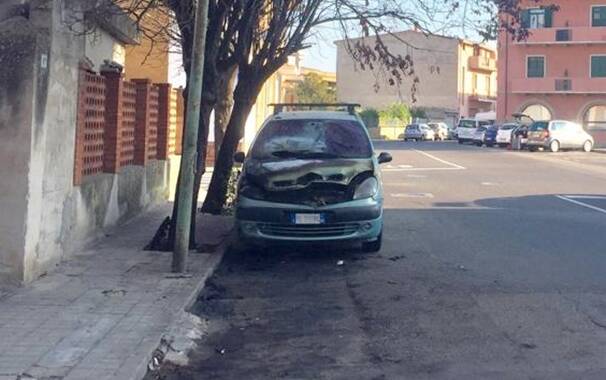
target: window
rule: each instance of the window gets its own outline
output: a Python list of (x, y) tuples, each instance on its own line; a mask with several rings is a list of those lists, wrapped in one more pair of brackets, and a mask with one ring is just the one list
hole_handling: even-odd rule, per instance
[(319, 157), (350, 158), (366, 158), (372, 155), (371, 146), (363, 126), (356, 121), (344, 120), (309, 119), (295, 120), (275, 120), (268, 123), (259, 134), (252, 149), (252, 157), (256, 159), (295, 158), (315, 158)]
[(545, 75), (545, 57), (541, 56), (528, 56), (527, 59), (527, 78), (543, 78)]
[(525, 10), (521, 14), (521, 22), (522, 26), (529, 29), (548, 28), (552, 26), (552, 13), (551, 9), (534, 8)]
[(523, 109), (521, 113), (527, 115), (536, 121), (541, 121), (550, 120), (552, 117), (551, 113), (548, 108), (540, 104), (534, 104), (527, 106), (524, 110)]
[(602, 56), (592, 56), (591, 59), (591, 77), (594, 78), (601, 78), (606, 77), (606, 55)]
[(597, 105), (589, 108), (585, 115), (584, 122), (586, 128), (590, 130), (601, 129), (606, 130), (606, 105)]
[(592, 17), (592, 26), (595, 27), (601, 27), (606, 26), (606, 6), (593, 6), (591, 11)]

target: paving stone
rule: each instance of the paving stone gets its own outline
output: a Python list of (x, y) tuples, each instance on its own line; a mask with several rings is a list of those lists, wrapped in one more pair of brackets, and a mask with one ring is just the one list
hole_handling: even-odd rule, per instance
[(83, 250), (81, 255), (59, 266), (56, 271), (25, 287), (13, 289), (0, 299), (0, 380), (12, 379), (24, 372), (41, 379), (55, 376), (69, 380), (133, 379), (142, 377), (152, 353), (176, 316), (189, 305), (218, 261), (214, 255), (192, 255), (190, 262), (191, 277), (181, 279), (169, 278), (171, 259), (171, 253), (145, 252), (141, 250), (161, 220), (170, 213), (170, 208), (166, 206), (152, 211), (117, 229), (106, 238)]

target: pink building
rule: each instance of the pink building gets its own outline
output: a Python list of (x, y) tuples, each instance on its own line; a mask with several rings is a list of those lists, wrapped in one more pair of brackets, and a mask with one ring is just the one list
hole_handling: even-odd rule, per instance
[[(554, 119), (562, 119), (580, 122), (595, 137), (597, 146), (606, 147), (606, 0), (523, 0), (522, 3), (528, 6), (521, 18), (523, 23), (529, 28), (530, 36), (525, 41), (515, 42), (509, 33), (502, 31), (499, 37), (498, 86), (497, 115), (499, 121), (510, 120), (512, 113), (521, 112), (529, 115), (537, 120)], [(554, 11), (540, 7), (556, 3), (560, 8)]]

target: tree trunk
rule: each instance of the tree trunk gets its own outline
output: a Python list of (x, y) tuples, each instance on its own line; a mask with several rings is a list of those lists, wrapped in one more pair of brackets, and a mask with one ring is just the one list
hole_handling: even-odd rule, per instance
[(233, 166), (233, 156), (243, 135), (245, 123), (252, 108), (256, 94), (259, 92), (254, 85), (240, 81), (237, 86), (234, 95), (235, 102), (222, 144), (220, 148), (209, 187), (208, 193), (202, 208), (203, 212), (217, 215), (221, 213), (225, 202), (228, 184)]
[(218, 78), (217, 89), (217, 102), (214, 111), (214, 133), (215, 155), (215, 162), (218, 158), (219, 150), (221, 146), (234, 104), (234, 87), (237, 76), (237, 67), (235, 66), (221, 73)]
[(194, 180), (194, 186), (192, 210), (191, 230), (190, 239), (190, 248), (196, 248), (196, 219), (198, 211), (198, 201), (201, 182), (202, 178), (206, 171), (206, 158), (208, 150), (208, 140), (210, 117), (213, 107), (209, 102), (203, 101), (200, 118), (199, 137), (197, 147), (198, 151), (197, 155), (196, 170)]

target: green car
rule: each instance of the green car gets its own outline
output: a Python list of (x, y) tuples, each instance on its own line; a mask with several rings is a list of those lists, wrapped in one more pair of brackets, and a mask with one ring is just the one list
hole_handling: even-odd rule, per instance
[(308, 111), (290, 112), (277, 112), (267, 120), (255, 139), (247, 155), (241, 152), (234, 156), (235, 161), (243, 164), (242, 174), (239, 181), (236, 208), (237, 231), (241, 242), (257, 245), (269, 246), (284, 243), (360, 243), (365, 252), (375, 252), (381, 249), (383, 225), (383, 195), (379, 165), (393, 160), (389, 152), (375, 156), (370, 138), (362, 121), (350, 108), (349, 112)]

